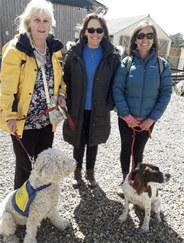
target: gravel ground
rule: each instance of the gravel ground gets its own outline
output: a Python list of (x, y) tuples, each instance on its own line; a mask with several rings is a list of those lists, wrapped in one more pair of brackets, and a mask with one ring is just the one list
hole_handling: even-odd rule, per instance
[[(159, 185), (162, 203), (161, 224), (153, 216), (150, 221), (150, 231), (147, 233), (142, 233), (139, 228), (144, 218), (144, 212), (140, 208), (136, 207), (130, 211), (130, 215), (125, 223), (119, 224), (118, 219), (123, 209), (124, 200), (118, 196), (116, 192), (118, 186), (121, 181), (121, 172), (119, 159), (120, 145), (120, 139), (118, 130), (116, 113), (112, 111), (112, 129), (110, 137), (107, 143), (99, 146), (99, 150), (96, 165), (96, 178), (99, 184), (95, 189), (90, 189), (86, 184), (86, 179), (79, 189), (73, 189), (71, 184), (72, 176), (64, 180), (61, 185), (61, 196), (58, 209), (60, 213), (70, 220), (71, 224), (69, 228), (63, 231), (59, 230), (50, 224), (49, 220), (44, 220), (38, 230), (37, 237), (39, 243), (43, 242), (52, 243), (77, 243), (81, 242), (96, 243), (118, 243), (129, 242), (133, 243), (138, 242), (159, 242), (172, 243), (184, 242), (184, 162), (183, 143), (184, 145), (184, 97), (180, 97), (173, 94), (169, 106), (161, 119), (155, 126), (152, 137), (148, 142), (145, 151), (144, 162), (155, 164), (163, 171), (171, 173), (172, 177), (170, 181), (163, 186)], [(1, 154), (0, 169), (0, 202), (13, 188), (14, 166), (14, 156), (10, 136), (6, 133), (0, 130), (0, 150)], [(72, 147), (63, 141), (62, 134), (62, 123), (57, 129), (55, 134), (54, 147), (58, 148), (70, 156), (72, 156)], [(17, 234), (22, 243), (25, 233), (25, 227), (18, 227)], [(1, 236), (0, 242), (3, 242)]]

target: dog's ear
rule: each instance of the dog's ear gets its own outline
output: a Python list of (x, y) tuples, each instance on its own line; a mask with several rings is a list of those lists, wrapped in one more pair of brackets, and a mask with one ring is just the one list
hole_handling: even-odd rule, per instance
[(141, 195), (147, 187), (147, 175), (146, 171), (139, 170), (139, 169), (138, 167), (137, 172), (134, 177), (134, 180), (133, 187), (136, 191), (138, 195)]
[(135, 180), (133, 184), (133, 187), (136, 191), (138, 195), (140, 195), (144, 192), (144, 188), (145, 189), (140, 181), (136, 180)]
[(131, 174), (131, 180), (133, 180), (134, 182), (135, 178), (135, 177), (138, 171), (138, 169), (134, 169)]

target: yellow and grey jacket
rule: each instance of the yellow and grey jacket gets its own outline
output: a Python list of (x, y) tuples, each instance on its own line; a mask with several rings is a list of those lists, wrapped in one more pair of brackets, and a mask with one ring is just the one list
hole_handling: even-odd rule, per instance
[[(2, 62), (0, 80), (1, 78), (0, 99), (0, 128), (8, 132), (10, 132), (7, 126), (7, 121), (11, 119), (21, 119), (26, 117), (28, 112), (33, 92), (38, 68), (36, 62), (33, 52), (33, 50), (30, 44), (29, 39), (26, 34), (20, 34), (4, 46), (2, 52)], [(61, 51), (62, 47), (63, 47), (62, 43), (51, 35), (49, 35), (46, 41), (50, 52), (52, 57), (52, 61), (54, 77), (54, 95), (57, 95), (58, 93), (62, 93), (66, 94), (66, 86), (63, 80), (62, 56)], [(24, 128), (25, 120), (17, 120), (17, 125), (18, 133), (19, 137), (22, 137), (23, 130)], [(54, 132), (57, 126), (53, 125), (53, 130)]]

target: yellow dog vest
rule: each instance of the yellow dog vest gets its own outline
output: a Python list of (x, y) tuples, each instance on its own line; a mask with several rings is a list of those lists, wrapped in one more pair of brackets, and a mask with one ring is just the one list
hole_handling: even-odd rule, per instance
[(51, 185), (51, 183), (42, 186), (37, 188), (36, 189), (32, 187), (28, 179), (14, 194), (12, 199), (12, 203), (13, 205), (15, 210), (19, 213), (26, 217), (28, 217), (29, 207), (31, 203), (35, 197), (36, 196), (36, 192), (41, 190)]

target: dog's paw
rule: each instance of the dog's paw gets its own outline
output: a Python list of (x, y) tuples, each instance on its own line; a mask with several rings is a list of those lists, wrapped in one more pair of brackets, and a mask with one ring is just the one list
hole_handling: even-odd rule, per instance
[(155, 216), (155, 218), (159, 221), (157, 222), (161, 222), (161, 220), (160, 213), (156, 213)]
[(29, 237), (26, 235), (23, 242), (26, 243), (37, 243), (37, 242), (36, 238)]
[(141, 230), (144, 232), (148, 232), (149, 230), (149, 226), (148, 225), (144, 225), (144, 223), (141, 227)]
[(4, 236), (3, 242), (6, 243), (19, 243), (20, 242), (19, 238), (15, 235), (10, 235), (8, 236)]
[(68, 226), (69, 228), (70, 223), (68, 219), (62, 219), (62, 222), (61, 220), (59, 228), (63, 230), (67, 228)]
[(127, 215), (126, 214), (122, 214), (122, 216), (121, 214), (118, 220), (121, 224), (123, 222), (127, 219)]

